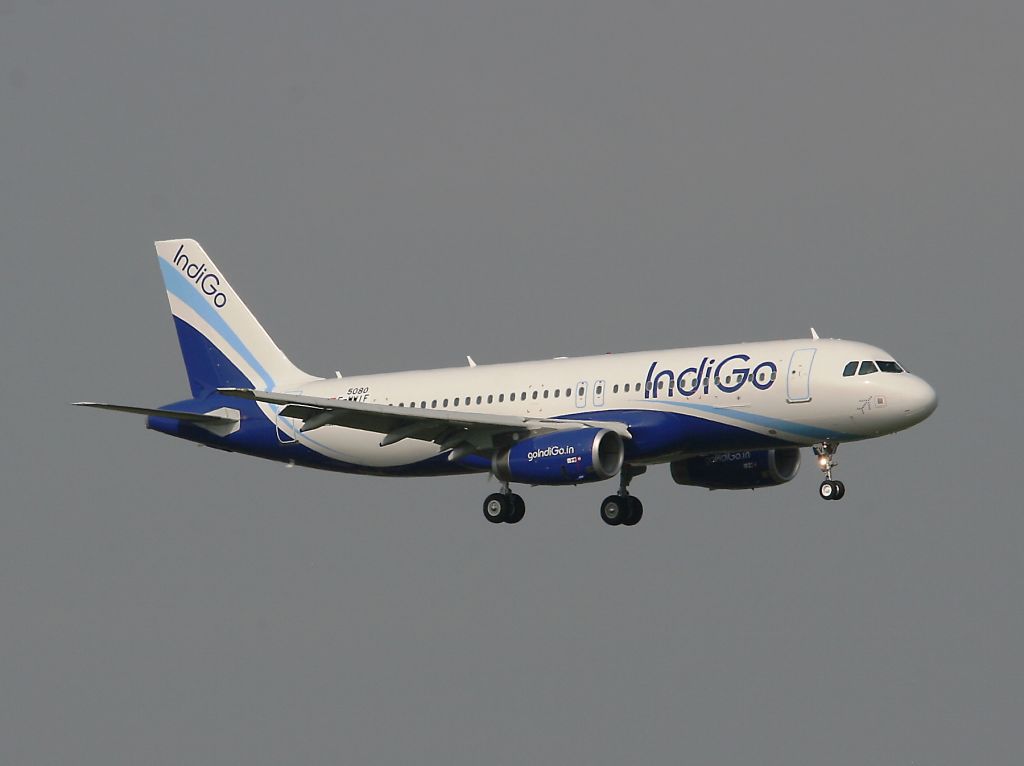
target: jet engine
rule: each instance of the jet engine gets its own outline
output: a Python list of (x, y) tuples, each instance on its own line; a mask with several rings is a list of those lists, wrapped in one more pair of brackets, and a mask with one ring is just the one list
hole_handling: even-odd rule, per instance
[(618, 474), (623, 464), (624, 448), (621, 437), (611, 429), (583, 428), (578, 430), (560, 431), (529, 438), (495, 453), (492, 464), (492, 472), (499, 480), (536, 485), (568, 485), (608, 479)]
[(775, 449), (718, 453), (679, 460), (671, 463), (672, 478), (677, 484), (704, 487), (710, 489), (751, 489), (782, 484), (790, 481), (797, 475), (801, 460), (799, 447), (788, 447)]

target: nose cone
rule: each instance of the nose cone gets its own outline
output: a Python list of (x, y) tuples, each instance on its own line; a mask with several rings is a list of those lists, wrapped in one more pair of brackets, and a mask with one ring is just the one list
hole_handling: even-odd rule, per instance
[(905, 414), (912, 424), (921, 422), (933, 413), (937, 407), (937, 395), (935, 389), (924, 380), (915, 376), (909, 376), (903, 381), (905, 388), (902, 398), (904, 403)]

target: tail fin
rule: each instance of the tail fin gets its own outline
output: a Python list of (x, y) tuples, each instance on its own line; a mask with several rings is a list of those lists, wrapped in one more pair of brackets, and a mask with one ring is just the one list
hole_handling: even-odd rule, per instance
[(155, 242), (156, 249), (193, 396), (200, 399), (221, 387), (259, 388), (269, 390), (313, 378), (294, 366), (269, 336), (198, 243), (190, 238)]

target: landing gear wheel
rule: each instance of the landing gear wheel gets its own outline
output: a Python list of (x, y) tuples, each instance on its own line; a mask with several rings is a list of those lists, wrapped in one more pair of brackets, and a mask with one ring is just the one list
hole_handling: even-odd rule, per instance
[(606, 498), (601, 505), (600, 514), (603, 521), (610, 526), (616, 526), (622, 524), (628, 513), (628, 499), (618, 495), (613, 495)]
[(643, 504), (637, 497), (629, 496), (625, 498), (628, 502), (628, 512), (621, 524), (627, 526), (634, 526), (643, 518)]
[(508, 495), (499, 493), (495, 493), (488, 496), (483, 503), (483, 514), (488, 521), (495, 524), (505, 522), (509, 517), (513, 507)]
[(841, 498), (845, 493), (845, 487), (840, 481), (826, 479), (821, 484), (819, 488), (819, 494), (822, 499), (827, 500), (836, 500)]
[(510, 524), (516, 524), (524, 518), (525, 512), (525, 503), (522, 497), (517, 494), (511, 494), (507, 497), (511, 500), (511, 505), (508, 517), (506, 518), (506, 522)]

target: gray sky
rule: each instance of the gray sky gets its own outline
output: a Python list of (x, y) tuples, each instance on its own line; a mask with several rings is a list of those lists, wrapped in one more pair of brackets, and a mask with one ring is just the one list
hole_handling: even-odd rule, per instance
[[(0, 530), (0, 762), (14, 764), (544, 763), (1017, 764), (1024, 749), (1024, 522), (1018, 485), (1021, 408), (1024, 5), (1008, 2), (467, 3), (72, 3), (0, 4), (0, 337), (5, 355)], [(480, 515), (486, 479), (384, 480), (325, 474), (214, 452), (145, 431), (141, 419), (76, 410), (64, 403), (87, 398), (160, 405), (188, 394), (151, 241), (196, 236), (290, 356), (305, 369), (353, 373), (554, 356), (799, 336), (809, 331), (878, 343), (937, 386), (941, 405), (931, 420), (901, 435), (840, 450), (846, 500), (822, 504), (810, 461), (791, 485), (747, 494), (676, 487), (664, 468), (634, 482), (648, 513), (632, 531), (604, 527), (597, 506), (610, 487), (526, 489), (526, 522), (496, 529)]]

